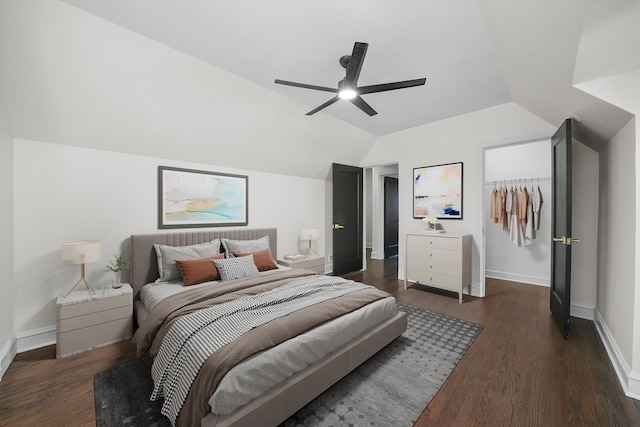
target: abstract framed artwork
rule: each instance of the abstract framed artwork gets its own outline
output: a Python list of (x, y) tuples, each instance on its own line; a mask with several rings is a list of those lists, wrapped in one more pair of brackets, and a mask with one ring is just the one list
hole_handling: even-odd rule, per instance
[(413, 217), (417, 219), (428, 217), (435, 217), (439, 219), (462, 219), (463, 211), (463, 162), (413, 168)]
[(178, 168), (163, 166), (158, 166), (158, 227), (162, 229), (167, 228), (207, 227), (224, 226), (240, 226), (248, 224), (248, 177), (246, 176)]

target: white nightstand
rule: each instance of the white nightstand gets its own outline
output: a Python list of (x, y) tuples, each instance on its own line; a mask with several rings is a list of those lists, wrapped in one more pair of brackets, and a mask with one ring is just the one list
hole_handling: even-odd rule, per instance
[(325, 274), (325, 265), (323, 257), (308, 257), (300, 261), (278, 260), (278, 263), (285, 266), (293, 268), (302, 268), (311, 270), (316, 272), (320, 274)]
[(102, 346), (127, 339), (132, 336), (133, 302), (133, 292), (130, 284), (125, 284), (119, 289), (108, 287), (95, 289), (95, 295), (91, 295), (86, 289), (74, 291), (66, 297), (60, 296), (57, 300), (57, 324), (56, 335), (57, 341), (56, 348), (57, 358), (61, 358)]

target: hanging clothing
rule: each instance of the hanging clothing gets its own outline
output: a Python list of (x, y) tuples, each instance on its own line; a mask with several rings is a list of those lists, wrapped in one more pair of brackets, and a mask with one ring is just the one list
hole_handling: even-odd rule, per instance
[(489, 199), (490, 209), (490, 217), (494, 223), (498, 222), (499, 215), (498, 206), (497, 198), (498, 200), (498, 193), (496, 188), (494, 187), (491, 193), (490, 200)]
[(540, 229), (540, 219), (541, 207), (543, 202), (542, 197), (539, 186), (539, 184), (536, 189), (533, 193), (533, 205), (534, 227), (535, 231)]
[(526, 211), (527, 215), (525, 228), (524, 232), (525, 236), (525, 245), (530, 245), (535, 238), (534, 222), (533, 211), (533, 199), (530, 197), (527, 204)]
[(526, 186), (521, 189), (519, 209), (519, 215), (520, 223), (521, 227), (525, 228), (527, 223), (527, 206), (529, 202), (529, 197), (528, 192)]
[(524, 246), (524, 236), (523, 229), (520, 223), (518, 212), (518, 198), (517, 189), (511, 189), (510, 218), (510, 239), (515, 245), (519, 247)]
[(507, 215), (506, 205), (507, 193), (508, 193), (507, 189), (504, 187), (499, 190), (499, 191), (501, 199), (501, 204), (500, 223), (501, 221), (503, 231), (508, 231), (509, 229), (508, 214)]

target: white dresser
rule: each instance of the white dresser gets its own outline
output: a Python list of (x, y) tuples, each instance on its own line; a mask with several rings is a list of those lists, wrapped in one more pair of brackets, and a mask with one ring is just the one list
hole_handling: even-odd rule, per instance
[(420, 284), (458, 292), (460, 304), (463, 299), (463, 290), (466, 286), (470, 295), (471, 289), (471, 235), (464, 234), (416, 232), (406, 234), (405, 276), (404, 287), (406, 291), (408, 281)]

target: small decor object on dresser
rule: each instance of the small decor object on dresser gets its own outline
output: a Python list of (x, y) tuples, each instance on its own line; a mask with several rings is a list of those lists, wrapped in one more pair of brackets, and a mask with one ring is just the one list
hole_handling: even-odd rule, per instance
[(95, 295), (88, 294), (85, 290), (76, 290), (65, 297), (61, 296), (57, 298), (56, 350), (57, 358), (61, 358), (127, 339), (132, 336), (133, 302), (133, 294), (132, 287), (126, 282), (118, 289), (107, 287), (95, 289)]
[(122, 287), (121, 272), (129, 268), (129, 261), (124, 257), (124, 253), (122, 252), (118, 255), (114, 253), (114, 260), (109, 264), (105, 267), (105, 271), (114, 273), (112, 287), (116, 289)]

